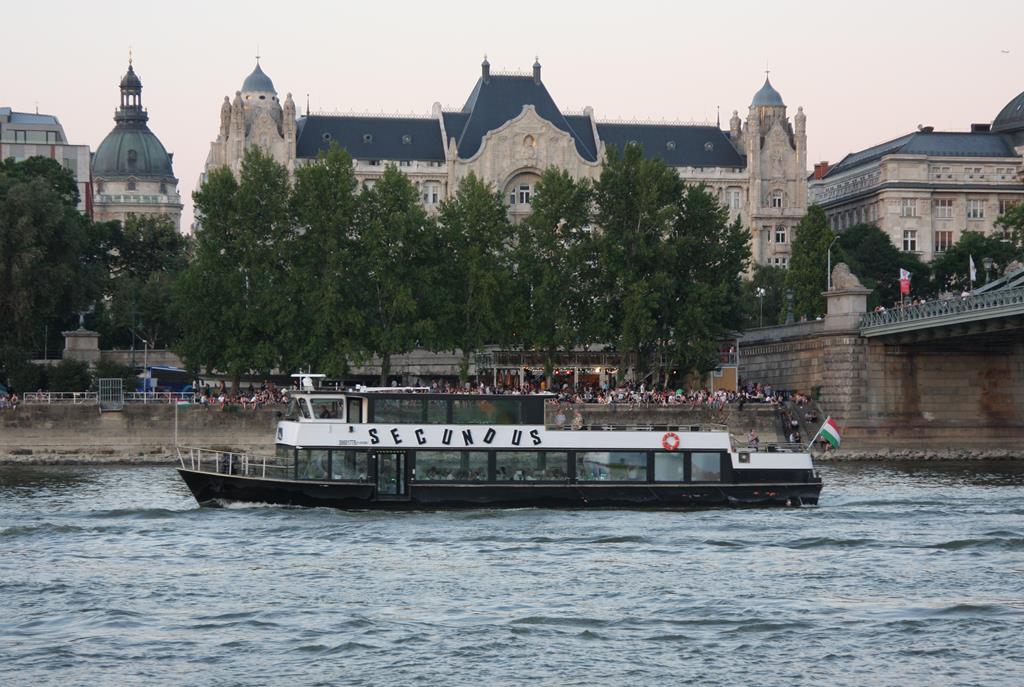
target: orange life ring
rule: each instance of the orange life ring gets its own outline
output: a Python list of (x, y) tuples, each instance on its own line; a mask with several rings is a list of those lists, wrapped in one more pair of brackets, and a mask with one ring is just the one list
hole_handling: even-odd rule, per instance
[(680, 438), (675, 432), (668, 432), (663, 435), (662, 446), (669, 451), (674, 451), (678, 449), (680, 444)]

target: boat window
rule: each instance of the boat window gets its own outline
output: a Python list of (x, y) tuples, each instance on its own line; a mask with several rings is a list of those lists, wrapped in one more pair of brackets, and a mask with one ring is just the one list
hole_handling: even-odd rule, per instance
[(680, 453), (655, 453), (655, 481), (662, 482), (683, 482), (685, 478), (684, 465), (684, 454)]
[(328, 467), (328, 450), (324, 449), (301, 449), (297, 451), (296, 462), (296, 477), (299, 479), (326, 479)]
[(326, 399), (314, 398), (309, 400), (312, 406), (313, 417), (317, 419), (343, 419), (344, 403), (344, 399)]
[(294, 398), (289, 401), (289, 404), (287, 410), (284, 416), (284, 419), (290, 421), (297, 421), (300, 416), (300, 407), (299, 400)]
[(568, 452), (496, 452), (496, 481), (561, 481), (566, 479), (568, 475)]
[(299, 399), (299, 408), (303, 419), (309, 419), (311, 416), (308, 404), (308, 400), (304, 399)]
[(631, 452), (617, 451), (615, 452), (580, 452), (576, 453), (577, 481), (647, 481), (647, 454), (643, 452)]
[(383, 423), (422, 423), (424, 418), (425, 399), (377, 398), (374, 403), (374, 422)]
[(416, 480), (421, 481), (482, 481), (487, 479), (487, 451), (417, 451), (416, 456)]
[(353, 424), (362, 422), (362, 398), (349, 398), (347, 401), (347, 416), (346, 421)]
[(696, 482), (702, 482), (721, 481), (721, 455), (718, 453), (709, 453), (695, 452), (691, 454), (691, 481)]
[(368, 481), (369, 477), (368, 462), (368, 455), (366, 451), (346, 450), (331, 450), (331, 480)]
[(516, 424), (521, 424), (521, 404), (515, 399), (464, 399), (454, 401), (452, 423), (457, 424), (489, 424), (493, 425)]
[(427, 400), (427, 423), (439, 424), (447, 422), (447, 414), (448, 402), (444, 400)]

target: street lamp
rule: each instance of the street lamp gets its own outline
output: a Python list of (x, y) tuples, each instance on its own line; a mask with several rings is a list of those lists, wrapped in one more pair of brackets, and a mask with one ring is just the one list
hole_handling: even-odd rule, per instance
[(990, 280), (990, 273), (994, 265), (994, 260), (989, 257), (984, 257), (982, 260), (986, 275), (986, 284), (988, 284)]
[(831, 249), (834, 244), (838, 240), (838, 236), (835, 236), (829, 245), (827, 251), (827, 269), (826, 290), (831, 290)]
[(139, 337), (144, 344), (144, 392), (148, 392), (150, 389), (150, 374), (148, 368), (148, 340), (144, 338)]
[(793, 309), (794, 293), (792, 289), (787, 289), (785, 292), (785, 297), (787, 305), (787, 309), (785, 323), (788, 324), (792, 324), (794, 320)]
[(755, 294), (759, 300), (759, 327), (763, 327), (763, 299), (767, 291), (762, 287), (756, 287)]

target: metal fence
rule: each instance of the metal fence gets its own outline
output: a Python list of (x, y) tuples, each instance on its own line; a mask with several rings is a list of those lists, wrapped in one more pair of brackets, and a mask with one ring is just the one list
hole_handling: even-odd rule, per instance
[(228, 475), (278, 479), (290, 479), (294, 477), (294, 461), (293, 457), (262, 456), (244, 453), (220, 451), (178, 445), (177, 450), (180, 465), (184, 469)]
[[(26, 392), (22, 398), (22, 402), (27, 405), (99, 405), (101, 395), (97, 392)], [(123, 403), (128, 404), (170, 404), (182, 402), (191, 403), (195, 401), (195, 394), (191, 392), (129, 392), (123, 394)]]
[(938, 323), (947, 318), (959, 320), (970, 319), (974, 315), (996, 314), (997, 311), (1015, 311), (1024, 309), (1024, 287), (995, 291), (945, 300), (938, 300), (920, 304), (867, 313), (861, 320), (860, 328), (863, 333), (874, 328), (918, 322), (925, 326), (929, 320)]

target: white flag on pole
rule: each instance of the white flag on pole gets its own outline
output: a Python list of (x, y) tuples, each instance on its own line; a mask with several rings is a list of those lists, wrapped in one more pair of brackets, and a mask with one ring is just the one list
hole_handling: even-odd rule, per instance
[(969, 266), (970, 280), (973, 284), (977, 277), (975, 264), (973, 260), (973, 256), (969, 254)]

